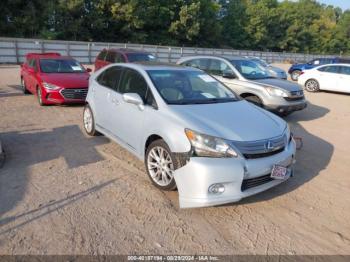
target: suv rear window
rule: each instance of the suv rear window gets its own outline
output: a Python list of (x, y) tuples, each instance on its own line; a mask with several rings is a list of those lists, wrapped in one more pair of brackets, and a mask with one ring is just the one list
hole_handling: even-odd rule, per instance
[(146, 61), (156, 61), (156, 57), (151, 54), (143, 53), (130, 53), (126, 54), (127, 57), (129, 62)]
[(99, 60), (105, 60), (106, 54), (107, 54), (107, 50), (104, 50), (101, 52), (100, 53), (97, 57)]

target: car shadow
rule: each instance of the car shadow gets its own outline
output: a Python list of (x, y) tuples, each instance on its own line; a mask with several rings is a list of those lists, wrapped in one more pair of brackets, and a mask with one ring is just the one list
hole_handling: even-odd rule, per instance
[[(0, 170), (0, 198), (1, 202), (0, 209), (0, 218), (7, 212), (11, 210), (23, 199), (29, 183), (36, 189), (36, 185), (29, 181), (30, 174), (28, 169), (33, 165), (63, 157), (68, 169), (76, 168), (85, 165), (105, 160), (94, 147), (108, 143), (108, 139), (102, 136), (98, 137), (90, 138), (85, 137), (78, 125), (68, 125), (70, 126), (59, 127), (49, 130), (38, 129), (0, 133), (3, 148), (6, 154), (6, 160), (4, 165)], [(7, 220), (0, 220), (0, 227), (13, 220), (7, 218)], [(70, 198), (62, 202), (70, 202)]]
[(321, 106), (309, 103), (307, 109), (292, 114), (284, 119), (288, 122), (295, 137), (300, 137), (303, 141), (303, 147), (297, 151), (296, 158), (297, 161), (294, 168), (294, 176), (285, 182), (275, 187), (263, 192), (245, 199), (238, 203), (240, 205), (244, 205), (246, 204), (269, 200), (277, 197), (281, 195), (284, 195), (295, 190), (304, 184), (309, 182), (328, 166), (334, 152), (334, 146), (325, 140), (309, 132), (299, 123), (314, 120), (322, 117), (329, 113), (329, 109)]

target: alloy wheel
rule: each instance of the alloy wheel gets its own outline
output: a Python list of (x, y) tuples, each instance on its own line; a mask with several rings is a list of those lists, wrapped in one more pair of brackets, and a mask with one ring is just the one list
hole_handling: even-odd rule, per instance
[(152, 148), (149, 153), (147, 157), (147, 167), (150, 175), (153, 181), (158, 185), (164, 187), (164, 186), (168, 186), (173, 180), (174, 165), (171, 157), (168, 151), (162, 147), (158, 146), (157, 146), (153, 148)]
[(317, 81), (315, 80), (309, 80), (305, 85), (306, 90), (310, 92), (315, 92), (319, 90), (319, 86)]
[(91, 133), (93, 128), (93, 120), (91, 111), (89, 107), (85, 107), (84, 113), (83, 116), (84, 127), (87, 132), (87, 133)]

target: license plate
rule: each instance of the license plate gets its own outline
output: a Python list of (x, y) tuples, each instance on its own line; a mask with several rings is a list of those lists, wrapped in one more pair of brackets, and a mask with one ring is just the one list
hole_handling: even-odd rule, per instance
[(285, 179), (285, 178), (287, 174), (287, 168), (283, 166), (278, 165), (274, 165), (272, 169), (271, 176), (271, 178), (278, 179)]

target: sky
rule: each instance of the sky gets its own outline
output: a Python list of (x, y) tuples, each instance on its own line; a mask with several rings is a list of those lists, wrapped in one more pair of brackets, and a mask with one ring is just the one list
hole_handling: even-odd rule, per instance
[[(339, 7), (343, 9), (344, 12), (346, 9), (350, 9), (350, 0), (317, 0), (318, 2), (326, 4), (336, 6), (334, 7)], [(296, 0), (291, 0), (294, 1), (298, 1)], [(281, 1), (283, 0), (278, 0)]]
[(350, 9), (350, 0), (318, 0), (319, 2), (324, 3), (330, 5), (331, 5), (342, 8), (343, 10)]

